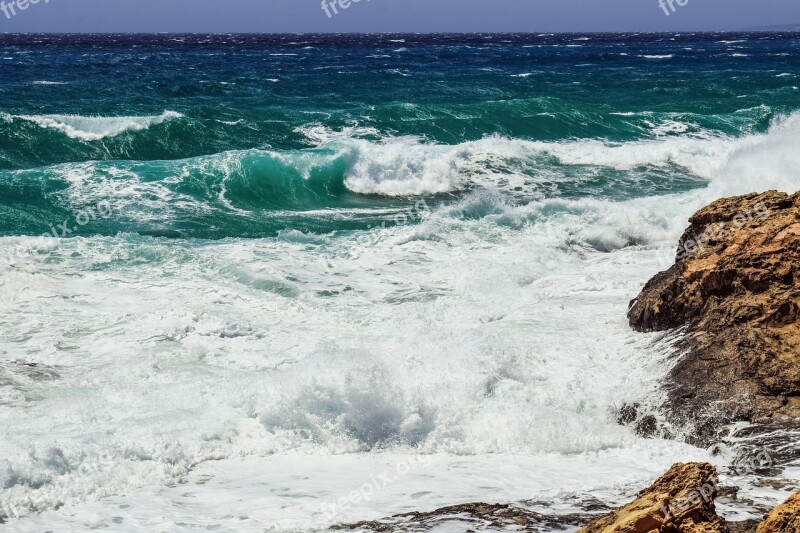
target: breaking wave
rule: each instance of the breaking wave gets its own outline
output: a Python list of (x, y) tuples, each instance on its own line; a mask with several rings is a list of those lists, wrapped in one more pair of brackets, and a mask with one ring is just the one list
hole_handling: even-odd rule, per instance
[(159, 115), (153, 116), (126, 116), (116, 117), (65, 115), (12, 115), (10, 119), (20, 119), (35, 123), (41, 127), (56, 130), (71, 138), (86, 141), (95, 141), (129, 132), (136, 132), (144, 130), (154, 125), (163, 123), (168, 120), (183, 118), (182, 114), (172, 111), (166, 111)]

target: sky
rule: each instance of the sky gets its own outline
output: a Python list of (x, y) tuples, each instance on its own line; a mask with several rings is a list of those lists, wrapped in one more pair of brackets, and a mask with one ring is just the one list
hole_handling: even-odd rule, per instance
[(0, 32), (249, 32), (262, 33), (285, 32), (471, 32), (710, 31), (737, 30), (754, 27), (800, 23), (800, 2), (796, 0), (671, 0), (675, 10), (658, 5), (661, 0), (358, 0), (324, 0), (335, 5), (324, 10), (320, 0), (0, 0)]

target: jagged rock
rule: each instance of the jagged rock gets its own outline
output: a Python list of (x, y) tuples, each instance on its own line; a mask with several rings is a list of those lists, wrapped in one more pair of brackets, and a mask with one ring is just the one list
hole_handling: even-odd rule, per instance
[(562, 530), (570, 526), (574, 527), (586, 521), (584, 515), (568, 514), (543, 515), (516, 506), (501, 504), (472, 503), (447, 507), (430, 512), (415, 512), (397, 515), (383, 520), (333, 526), (332, 530), (374, 531), (380, 533), (421, 533), (433, 530), (447, 523), (456, 523), (465, 531), (489, 530), (494, 531), (505, 530), (538, 533), (543, 531)]
[(714, 499), (717, 493), (717, 473), (712, 465), (705, 463), (677, 463), (650, 487), (640, 492), (634, 501), (611, 513), (597, 519), (580, 529), (578, 533), (730, 533), (724, 520), (715, 513)]
[(796, 533), (800, 532), (800, 492), (791, 497), (785, 502), (773, 510), (759, 527), (757, 533)]
[(673, 436), (663, 424), (659, 422), (658, 418), (653, 414), (648, 412), (638, 403), (626, 404), (621, 407), (617, 413), (617, 423), (630, 427), (640, 436), (646, 438), (672, 438)]
[(707, 445), (717, 438), (719, 429), (734, 420), (768, 424), (800, 422), (800, 193), (792, 195), (771, 191), (764, 193), (721, 199), (698, 211), (681, 239), (675, 263), (670, 269), (655, 276), (632, 303), (628, 314), (631, 326), (640, 332), (685, 327), (688, 335), (677, 347), (683, 355), (672, 371), (667, 384), (669, 399), (665, 408), (671, 422), (689, 429), (694, 444)]

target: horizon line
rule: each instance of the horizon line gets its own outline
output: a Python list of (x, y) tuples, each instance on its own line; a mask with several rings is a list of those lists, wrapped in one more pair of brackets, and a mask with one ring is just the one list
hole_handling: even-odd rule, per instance
[(0, 32), (0, 38), (5, 36), (46, 35), (209, 35), (371, 35), (578, 35), (609, 35), (632, 34), (670, 35), (681, 34), (710, 34), (733, 33), (800, 33), (800, 23), (794, 28), (778, 29), (768, 26), (730, 30), (683, 30), (661, 31), (632, 30), (627, 31), (497, 31), (451, 32), (447, 31), (435, 32), (416, 32), (410, 31), (380, 32), (251, 32), (197, 31), (193, 32), (181, 31), (144, 32), (134, 31), (86, 32), (53, 32), (49, 31), (35, 32)]

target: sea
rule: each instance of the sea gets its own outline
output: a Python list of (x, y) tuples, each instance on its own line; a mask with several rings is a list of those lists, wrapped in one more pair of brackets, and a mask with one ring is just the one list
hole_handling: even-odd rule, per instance
[[(756, 519), (798, 487), (800, 468), (790, 466), (768, 474), (732, 469), (738, 454), (735, 441), (700, 449), (684, 442), (682, 427), (645, 438), (617, 421), (620, 407), (636, 403), (664, 426), (662, 381), (675, 363), (673, 345), (680, 332), (642, 334), (631, 331), (625, 313), (647, 279), (674, 263), (676, 244), (692, 213), (717, 198), (771, 189), (794, 193), (800, 186), (800, 32), (644, 34), (4, 35), (0, 37), (0, 524), (2, 531), (326, 531), (332, 526), (473, 502), (506, 503), (546, 514), (590, 513), (624, 503), (678, 461), (710, 461), (720, 469), (723, 484), (740, 486), (739, 499), (717, 504), (727, 519)], [(464, 531), (476, 527), (456, 518), (439, 522), (436, 531)]]

